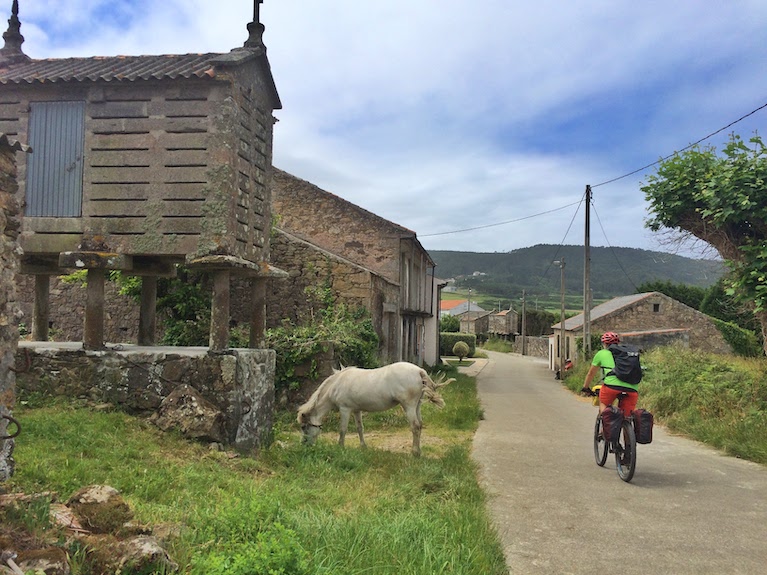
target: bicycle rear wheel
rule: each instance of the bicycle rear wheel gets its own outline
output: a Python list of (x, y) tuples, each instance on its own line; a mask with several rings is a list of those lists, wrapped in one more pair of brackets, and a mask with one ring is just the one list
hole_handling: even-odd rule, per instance
[(636, 440), (633, 426), (633, 422), (630, 418), (626, 418), (623, 422), (620, 436), (616, 444), (615, 452), (617, 473), (623, 481), (628, 482), (632, 479), (635, 471), (636, 463)]
[(594, 430), (594, 454), (596, 462), (598, 466), (604, 466), (608, 455), (608, 442), (604, 439), (603, 424), (601, 414), (598, 414), (596, 420)]

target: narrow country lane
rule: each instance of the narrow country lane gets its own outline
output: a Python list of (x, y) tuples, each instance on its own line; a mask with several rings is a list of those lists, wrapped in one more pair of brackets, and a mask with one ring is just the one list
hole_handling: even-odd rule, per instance
[(473, 444), (473, 456), (480, 468), (481, 481), (489, 495), (489, 507), (502, 541), (511, 575), (545, 574), (549, 575), (619, 573), (624, 575), (749, 574), (767, 574), (767, 467), (723, 455), (694, 441), (672, 436), (656, 424), (653, 444), (638, 446), (637, 471), (631, 484), (618, 478), (611, 457), (603, 469), (594, 463), (592, 437), (596, 406), (563, 388), (541, 359), (489, 352), (490, 360), (476, 378), (485, 418), (480, 424)]

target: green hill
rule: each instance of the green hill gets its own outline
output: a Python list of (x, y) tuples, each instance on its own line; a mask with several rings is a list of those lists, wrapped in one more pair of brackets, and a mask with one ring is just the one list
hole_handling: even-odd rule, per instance
[[(503, 253), (478, 253), (434, 250), (428, 252), (437, 266), (435, 273), (438, 277), (446, 279), (455, 278), (462, 286), (474, 288), (481, 293), (498, 297), (518, 299), (523, 289), (530, 295), (551, 296), (560, 292), (560, 267), (551, 262), (565, 258), (565, 289), (568, 294), (583, 293), (584, 251), (582, 246), (538, 245)], [(666, 281), (708, 288), (724, 274), (724, 265), (719, 261), (694, 259), (676, 255), (633, 248), (617, 248), (591, 247), (591, 287), (594, 301), (634, 293), (641, 284), (653, 281)]]

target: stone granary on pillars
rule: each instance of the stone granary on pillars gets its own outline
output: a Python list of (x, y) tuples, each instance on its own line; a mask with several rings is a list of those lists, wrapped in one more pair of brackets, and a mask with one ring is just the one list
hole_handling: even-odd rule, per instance
[(225, 53), (49, 59), (30, 59), (22, 50), (18, 1), (14, 0), (4, 46), (0, 52), (0, 131), (29, 143), (36, 154), (19, 159), (19, 197), (24, 217), (19, 241), (24, 251), (20, 272), (36, 275), (32, 338), (47, 341), (49, 277), (87, 269), (87, 290), (83, 342), (84, 349), (103, 348), (104, 278), (110, 269), (143, 278), (138, 344), (154, 345), (157, 277), (174, 275), (177, 263), (210, 272), (213, 286), (210, 348), (227, 349), (229, 337), (230, 277), (243, 276), (250, 279), (252, 301), (250, 346), (260, 345), (265, 323), (265, 283), (281, 272), (268, 265), (271, 218), (269, 181), (272, 160), (273, 110), (282, 108), (262, 40), (264, 27), (259, 20), (259, 0), (255, 0), (254, 16), (245, 45)]

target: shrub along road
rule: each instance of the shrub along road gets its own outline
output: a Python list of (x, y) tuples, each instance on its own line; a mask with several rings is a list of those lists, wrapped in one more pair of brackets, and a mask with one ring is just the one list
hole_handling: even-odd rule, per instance
[(696, 442), (668, 434), (656, 424), (652, 444), (638, 446), (637, 471), (631, 483), (622, 482), (615, 471), (612, 455), (603, 469), (594, 464), (592, 436), (596, 409), (589, 400), (575, 395), (556, 381), (543, 360), (489, 351), (490, 360), (476, 377), (484, 414), (474, 440), (473, 457), (479, 465), (482, 484), (489, 494), (489, 507), (501, 539), (512, 575), (621, 573), (625, 575), (654, 573), (693, 574), (764, 574), (767, 557), (767, 467), (726, 456)]

